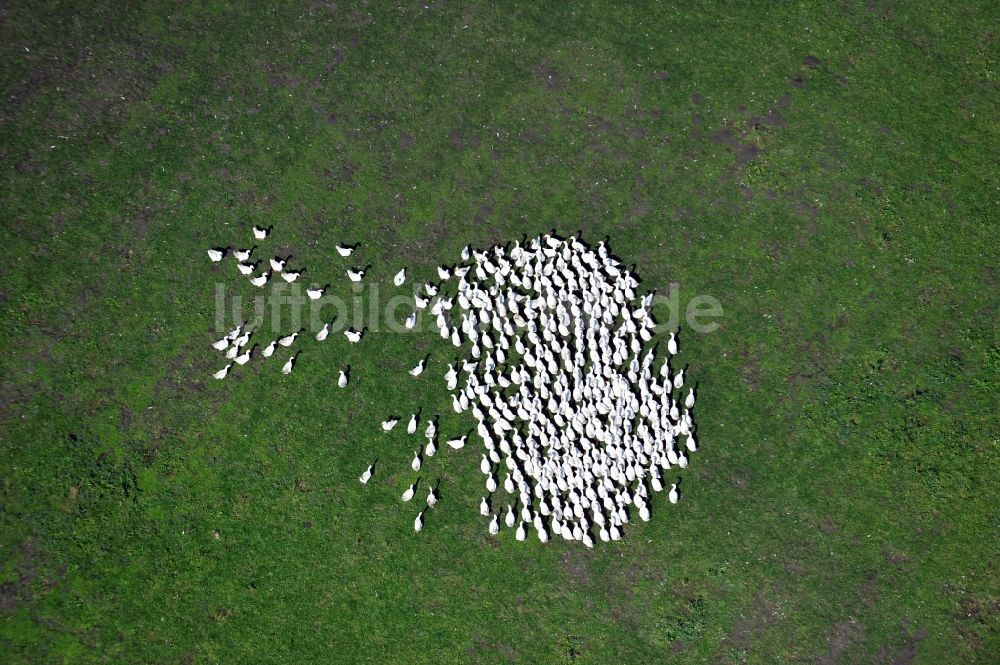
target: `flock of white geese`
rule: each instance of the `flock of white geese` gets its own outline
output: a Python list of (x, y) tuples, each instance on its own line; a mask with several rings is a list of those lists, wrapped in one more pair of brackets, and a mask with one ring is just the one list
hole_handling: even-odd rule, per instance
[[(668, 503), (678, 503), (678, 482), (666, 483), (663, 477), (674, 467), (683, 469), (698, 448), (693, 417), (695, 390), (685, 386), (684, 370), (670, 365), (679, 348), (676, 333), (670, 333), (663, 362), (657, 362), (651, 293), (637, 297), (638, 280), (611, 255), (603, 241), (594, 250), (578, 238), (544, 234), (529, 241), (477, 251), (466, 246), (457, 265), (438, 267), (439, 282), (423, 284), (414, 295), (414, 311), (406, 320), (406, 328), (414, 328), (418, 310), (429, 310), (443, 339), (469, 350), (465, 360), (448, 364), (444, 379), (456, 413), (471, 411), (485, 449), (480, 464), (487, 492), (478, 506), (492, 536), (504, 525), (522, 542), (533, 531), (542, 543), (557, 535), (593, 547), (595, 540), (618, 541), (632, 514), (648, 522), (655, 493), (666, 491)], [(253, 250), (208, 249), (209, 259), (219, 263), (230, 251), (240, 272), (261, 288), (276, 275), (292, 283), (305, 269), (289, 270), (285, 260), (275, 257), (254, 276), (261, 263), (251, 263)], [(247, 363), (256, 347), (248, 346), (252, 333), (239, 326), (212, 345), (232, 361), (213, 376), (224, 379), (233, 365)], [(423, 428), (427, 444), (416, 450), (410, 466), (415, 474), (437, 451), (437, 423), (432, 417)], [(280, 347), (292, 347), (302, 330), (272, 340), (259, 355), (269, 357)], [(414, 531), (422, 531), (425, 513), (437, 503), (435, 488), (429, 487), (425, 507), (415, 516)], [(445, 440), (448, 448), (462, 449), (469, 435)], [(404, 503), (414, 499), (419, 477), (401, 495)], [(415, 413), (406, 424), (407, 434), (415, 434), (421, 425)], [(343, 332), (350, 342), (360, 342), (364, 332), (349, 328)], [(358, 478), (366, 485), (376, 473), (374, 462)], [(383, 431), (391, 431), (401, 420), (392, 416), (381, 423)], [(350, 281), (362, 281), (365, 269), (348, 269)], [(425, 357), (408, 373), (418, 377), (428, 365)], [(350, 367), (340, 370), (339, 388), (348, 386)], [(265, 240), (270, 230), (254, 226), (254, 239)], [(308, 297), (319, 299), (326, 288), (309, 287)], [(406, 283), (405, 267), (392, 280), (397, 287)], [(291, 373), (297, 355), (290, 355), (281, 371)], [(348, 258), (355, 248), (340, 244), (338, 254)], [(327, 338), (329, 322), (315, 336), (319, 342)]]

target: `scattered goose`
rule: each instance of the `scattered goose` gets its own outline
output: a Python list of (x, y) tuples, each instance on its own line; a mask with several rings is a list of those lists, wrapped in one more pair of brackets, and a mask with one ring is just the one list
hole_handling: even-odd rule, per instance
[(278, 339), (277, 343), (283, 347), (288, 347), (292, 345), (297, 337), (301, 331), (300, 330)]
[(286, 264), (288, 258), (282, 259), (277, 256), (269, 260), (271, 268), (273, 272), (281, 272)]
[(409, 374), (414, 377), (419, 376), (423, 372), (425, 365), (426, 357), (425, 359), (421, 359), (417, 365), (409, 371)]
[(412, 483), (405, 492), (402, 494), (401, 499), (405, 502), (409, 502), (413, 498), (415, 491), (416, 486), (416, 482)]
[(338, 383), (338, 387), (343, 388), (347, 387), (349, 381), (347, 372), (342, 369), (339, 373)]
[(276, 348), (277, 340), (274, 340), (263, 350), (262, 355), (263, 357), (267, 358), (272, 356)]
[(428, 507), (433, 507), (437, 502), (437, 497), (434, 488), (430, 486), (428, 493), (426, 501)]
[(673, 483), (670, 488), (668, 495), (668, 499), (671, 504), (675, 504), (678, 503), (679, 495), (676, 483)]
[(207, 253), (211, 261), (216, 263), (221, 261), (229, 250), (228, 248), (212, 248), (207, 250)]
[(254, 225), (253, 232), (255, 239), (261, 240), (266, 239), (269, 233), (270, 233), (271, 227), (265, 228)]
[(251, 275), (255, 270), (258, 264), (257, 263), (249, 264), (241, 262), (236, 264), (239, 271), (242, 275), (247, 276)]
[(234, 358), (235, 363), (242, 366), (246, 364), (250, 360), (253, 348), (248, 348), (244, 353), (239, 355)]
[(347, 338), (350, 343), (358, 343), (362, 338), (364, 333), (364, 329), (356, 331), (353, 327), (343, 332)]
[(219, 351), (224, 351), (229, 347), (231, 340), (230, 336), (226, 336), (211, 344), (213, 348)]
[(406, 277), (406, 269), (404, 268), (394, 275), (393, 282), (395, 286), (400, 286), (404, 284)]
[(410, 416), (411, 417), (408, 423), (407, 428), (407, 434), (414, 434), (416, 431), (418, 423), (418, 418), (416, 413)]
[(298, 271), (288, 272), (282, 272), (281, 275), (286, 282), (291, 283), (297, 280), (305, 270), (304, 268)]
[(346, 273), (351, 282), (358, 282), (362, 281), (366, 271), (362, 269), (348, 269)]
[(411, 462), (411, 467), (413, 471), (419, 471), (421, 466), (422, 462), (420, 455), (420, 450), (418, 449), (415, 453), (413, 458)]
[(307, 288), (306, 293), (309, 299), (314, 300), (320, 299), (323, 295), (327, 287), (323, 287), (319, 288)]
[(467, 435), (456, 439), (452, 439), (447, 441), (447, 445), (452, 448), (457, 450), (463, 448), (465, 444), (467, 439)]
[(497, 535), (499, 531), (498, 517), (494, 514), (491, 521), (489, 525), (489, 535), (493, 536)]
[(413, 329), (416, 323), (417, 317), (417, 313), (413, 312), (405, 321), (405, 327), (408, 329)]
[(373, 476), (374, 464), (370, 464), (362, 474), (359, 479), (362, 484), (367, 484), (372, 477)]
[(328, 336), (330, 329), (330, 323), (325, 323), (319, 332), (318, 331), (315, 337), (317, 341), (324, 341)]
[(336, 245), (336, 250), (341, 257), (349, 257), (353, 252), (355, 248), (350, 246), (344, 245)]
[(387, 432), (392, 430), (399, 421), (399, 418), (391, 418), (386, 420), (381, 423), (382, 429)]
[(422, 530), (423, 525), (423, 521), (422, 519), (424, 511), (421, 511), (416, 517), (414, 521), (414, 531), (418, 533)]
[(296, 359), (295, 355), (290, 357), (281, 370), (283, 374), (287, 375), (291, 373)]
[(213, 377), (220, 380), (225, 378), (229, 371), (232, 366), (232, 363), (229, 363), (222, 369), (214, 373)]
[(270, 276), (269, 272), (265, 271), (258, 276), (254, 277), (249, 280), (252, 285), (256, 287), (263, 287), (268, 281)]
[(250, 249), (233, 250), (232, 254), (238, 263), (243, 263), (247, 262), (250, 258), (254, 249), (253, 247), (249, 248)]

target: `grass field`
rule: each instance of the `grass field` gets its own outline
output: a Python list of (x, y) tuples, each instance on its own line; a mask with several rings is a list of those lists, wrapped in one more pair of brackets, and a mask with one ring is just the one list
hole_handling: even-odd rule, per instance
[[(686, 10), (683, 3), (280, 3), (273, 7), (211, 0), (191, 3), (9, 2), (0, 7), (0, 303), (0, 562), (0, 649), (3, 662), (209, 663), (213, 662), (546, 663), (957, 663), (994, 662), (1000, 650), (1000, 341), (998, 337), (1000, 92), (996, 3), (883, 2), (719, 3)], [(275, 225), (274, 244), (347, 295), (337, 242), (360, 242), (371, 281), (385, 284), (402, 264), (424, 280), (469, 242), (480, 247), (557, 229), (596, 242), (609, 235), (615, 252), (661, 295), (676, 282), (681, 305), (708, 294), (724, 307), (715, 333), (682, 332), (682, 357), (699, 386), (700, 451), (685, 472), (681, 504), (654, 503), (653, 521), (630, 525), (621, 543), (515, 542), (509, 529), (492, 539), (475, 508), (483, 491), (478, 444), (435, 457), (425, 480), (440, 477), (442, 500), (414, 535), (412, 506), (397, 499), (410, 480), (411, 442), (377, 427), (388, 413), (439, 413), (445, 436), (469, 430), (473, 418), (454, 414), (441, 377), (453, 351), (429, 329), (409, 335), (376, 330), (355, 347), (339, 336), (304, 347), (296, 372), (282, 377), (275, 364), (254, 362), (216, 382), (216, 283), (246, 300), (255, 294), (227, 263), (213, 267), (203, 251), (213, 245), (244, 245), (254, 223)], [(367, 488), (355, 479), (375, 455), (381, 471)], [(425, 352), (433, 368), (416, 380), (404, 373)], [(349, 362), (353, 383), (339, 391), (335, 373)]]

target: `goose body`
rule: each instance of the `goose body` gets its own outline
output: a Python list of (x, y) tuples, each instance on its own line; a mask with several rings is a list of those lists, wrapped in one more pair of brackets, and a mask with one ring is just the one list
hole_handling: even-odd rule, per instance
[(409, 370), (409, 374), (414, 377), (419, 376), (423, 372), (425, 365), (425, 359), (421, 359), (415, 367)]
[(351, 282), (360, 282), (364, 277), (366, 270), (350, 269), (346, 273)]
[(393, 418), (385, 420), (381, 423), (382, 429), (387, 432), (392, 430), (398, 422), (400, 420), (397, 418)]
[(406, 277), (406, 269), (404, 268), (394, 275), (393, 282), (395, 286), (400, 286), (404, 284)]
[(253, 226), (253, 232), (254, 238), (260, 240), (266, 239), (269, 233), (269, 229), (257, 226)]
[(355, 248), (345, 245), (337, 245), (336, 248), (337, 253), (342, 257), (349, 257), (353, 252)]
[(363, 335), (363, 331), (356, 331), (352, 327), (344, 332), (344, 334), (350, 343), (357, 343), (361, 340)]
[(299, 271), (287, 272), (281, 272), (281, 276), (286, 282), (291, 283), (295, 281), (299, 278), (303, 271)]
[(250, 278), (250, 282), (253, 286), (258, 287), (263, 287), (268, 281), (270, 277), (270, 273), (266, 271), (256, 277)]
[(207, 250), (207, 254), (211, 261), (216, 263), (222, 261), (228, 250), (224, 248), (212, 248)]
[(291, 373), (295, 363), (296, 357), (294, 355), (290, 357), (281, 370), (283, 374), (287, 375)]
[(413, 497), (415, 492), (416, 482), (408, 487), (404, 492), (401, 497), (402, 501), (409, 502)]
[(359, 481), (363, 484), (367, 484), (372, 477), (373, 476), (374, 464), (369, 465), (359, 478)]
[(232, 366), (232, 363), (229, 363), (223, 368), (214, 373), (213, 376), (214, 378), (219, 380), (224, 379), (227, 375), (229, 371)]

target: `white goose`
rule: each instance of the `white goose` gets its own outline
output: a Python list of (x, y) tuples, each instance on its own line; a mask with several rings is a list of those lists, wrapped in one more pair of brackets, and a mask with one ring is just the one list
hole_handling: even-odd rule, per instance
[(270, 232), (271, 227), (265, 228), (254, 225), (253, 232), (255, 239), (261, 240), (266, 239)]
[(277, 340), (277, 343), (283, 347), (288, 347), (292, 345), (297, 337), (301, 331), (296, 331), (286, 336), (282, 337)]
[(418, 533), (422, 530), (423, 526), (423, 517), (424, 511), (421, 511), (416, 517), (414, 521), (414, 531)]
[(293, 369), (296, 359), (296, 355), (292, 355), (288, 360), (283, 367), (281, 371), (283, 374), (287, 375), (291, 373)]
[(263, 287), (268, 281), (270, 277), (270, 273), (266, 271), (255, 277), (254, 277), (249, 280), (252, 285), (256, 287)]
[(356, 331), (353, 327), (343, 332), (350, 343), (358, 343), (362, 339), (364, 332), (363, 328), (361, 331)]
[(211, 261), (216, 263), (222, 261), (222, 260), (228, 251), (228, 248), (212, 248), (207, 250), (207, 253)]
[(224, 379), (227, 375), (233, 363), (229, 363), (223, 368), (214, 373), (213, 376), (214, 378), (219, 380)]
[(361, 475), (359, 479), (362, 484), (367, 484), (373, 475), (374, 468), (374, 464), (370, 464), (366, 469)]
[(407, 269), (403, 268), (394, 276), (393, 281), (394, 285), (398, 287), (404, 284), (406, 277), (406, 270)]
[(412, 499), (414, 495), (417, 482), (413, 482), (404, 492), (401, 497), (402, 501), (408, 502)]
[(356, 246), (350, 246), (341, 244), (336, 246), (336, 250), (338, 254), (342, 257), (349, 257), (353, 253)]
[(400, 420), (397, 418), (391, 418), (386, 420), (382, 421), (381, 425), (383, 430), (387, 432), (392, 430)]
[(414, 377), (417, 377), (421, 375), (425, 367), (426, 358), (420, 360), (416, 366), (410, 370), (409, 369), (409, 374)]

